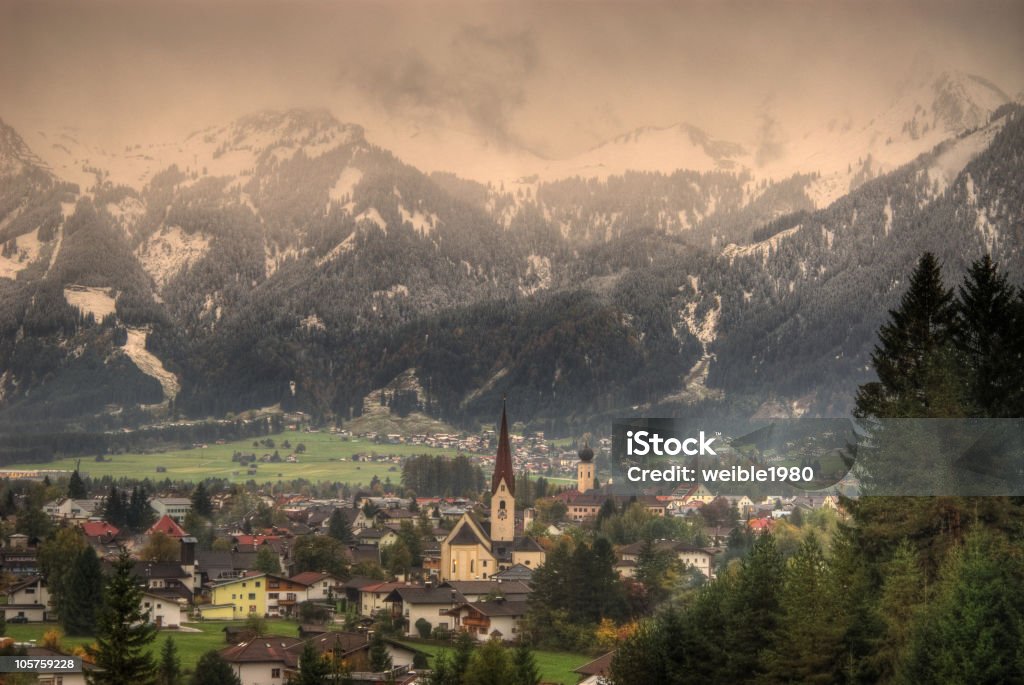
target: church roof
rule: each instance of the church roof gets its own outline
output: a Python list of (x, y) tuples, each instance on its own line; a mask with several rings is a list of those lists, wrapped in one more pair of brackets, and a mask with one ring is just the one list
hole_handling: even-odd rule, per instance
[(484, 541), (479, 537), (474, 529), (472, 525), (462, 525), (460, 529), (450, 541), (449, 545), (484, 545)]
[(543, 548), (534, 538), (526, 536), (516, 537), (514, 544), (515, 551), (532, 552), (538, 551), (543, 552)]
[(515, 482), (509, 438), (506, 410), (503, 402), (499, 439), (494, 472), (492, 478), (492, 494), (496, 493), (503, 478), (511, 494), (515, 495)]

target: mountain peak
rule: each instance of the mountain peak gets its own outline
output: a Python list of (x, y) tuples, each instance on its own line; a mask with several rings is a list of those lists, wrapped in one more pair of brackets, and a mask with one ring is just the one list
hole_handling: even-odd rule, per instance
[(32, 151), (15, 129), (0, 119), (0, 177), (7, 177), (19, 174), (28, 166), (45, 167), (43, 163)]
[(954, 71), (942, 72), (931, 84), (933, 96), (932, 110), (937, 120), (942, 123), (948, 132), (959, 132), (985, 124), (994, 110), (1010, 101), (1009, 96), (996, 85), (980, 76)]

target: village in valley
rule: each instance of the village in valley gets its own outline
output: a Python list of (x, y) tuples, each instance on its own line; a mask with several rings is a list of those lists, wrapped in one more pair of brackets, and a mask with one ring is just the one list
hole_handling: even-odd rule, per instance
[[(503, 408), (499, 427), (476, 434), (358, 435), (334, 428), (326, 431), (339, 442), (358, 438), (375, 449), (349, 460), (395, 464), (401, 472), (366, 484), (291, 482), (172, 481), (164, 471), (146, 479), (93, 478), (83, 471), (10, 470), (3, 485), (4, 543), (0, 553), (7, 644), (33, 655), (80, 654), (90, 669), (91, 628), (69, 613), (83, 601), (75, 573), (97, 559), (108, 575), (128, 558), (143, 620), (158, 629), (154, 652), (169, 636), (178, 646), (181, 673), (198, 667), (188, 656), (212, 651), (247, 685), (299, 682), (306, 653), (315, 652), (353, 683), (429, 683), (435, 670), (452, 667), (445, 655), (488, 645), (534, 670), (542, 682), (598, 683), (609, 667), (615, 644), (664, 601), (682, 601), (746, 553), (761, 533), (772, 531), (781, 548), (796, 548), (808, 534), (830, 536), (843, 513), (836, 494), (767, 497), (717, 496), (700, 484), (627, 495), (601, 480), (609, 461), (609, 439), (556, 444), (540, 433), (512, 434)], [(459, 455), (387, 456), (395, 444), (455, 450)], [(595, 605), (568, 599), (591, 581), (610, 588)], [(266, 463), (272, 456), (234, 452), (232, 462)], [(301, 464), (304, 449), (292, 449), (274, 461)], [(82, 674), (62, 674), (64, 684), (84, 682)], [(301, 424), (292, 427), (310, 434), (320, 430)], [(252, 441), (258, 452), (271, 442)]]

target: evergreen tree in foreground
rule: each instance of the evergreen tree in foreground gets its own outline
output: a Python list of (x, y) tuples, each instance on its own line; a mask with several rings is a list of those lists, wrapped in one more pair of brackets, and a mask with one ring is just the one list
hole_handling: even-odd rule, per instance
[(957, 312), (952, 291), (943, 285), (940, 262), (930, 253), (924, 253), (910, 278), (910, 284), (897, 309), (890, 310), (890, 320), (879, 330), (879, 343), (870, 357), (879, 381), (861, 386), (856, 395), (856, 414), (861, 417), (892, 418), (950, 417), (961, 415), (958, 404), (960, 391), (952, 341)]
[(229, 664), (222, 659), (216, 650), (211, 650), (203, 655), (198, 662), (193, 675), (190, 681), (190, 685), (242, 685), (241, 681)]
[(524, 640), (520, 639), (513, 654), (513, 681), (514, 685), (537, 685), (540, 681), (540, 673), (538, 668), (532, 651), (529, 646)]
[(329, 665), (319, 654), (311, 641), (306, 641), (298, 660), (299, 676), (295, 685), (326, 685), (330, 673)]
[(374, 634), (370, 642), (369, 658), (370, 662), (370, 670), (375, 673), (386, 671), (392, 669), (392, 659), (387, 649), (387, 646), (379, 629)]
[(147, 647), (156, 639), (157, 627), (150, 622), (148, 612), (142, 612), (141, 605), (142, 593), (132, 572), (133, 562), (127, 550), (122, 548), (103, 592), (103, 602), (98, 615), (96, 634), (96, 644), (86, 648), (89, 655), (93, 658), (98, 670), (87, 673), (87, 679), (90, 685), (150, 685), (154, 682), (155, 666)]
[(161, 655), (157, 674), (158, 676), (157, 681), (158, 685), (178, 685), (180, 677), (180, 663), (177, 653), (177, 649), (171, 636), (168, 636), (164, 641), (161, 651)]
[(1024, 332), (1024, 321), (1014, 288), (1009, 284), (1007, 275), (1000, 272), (988, 254), (971, 264), (962, 285), (958, 289), (957, 318), (954, 339), (967, 374), (966, 391), (968, 404), (975, 414), (990, 417), (1014, 417), (1024, 415), (1024, 405), (1020, 402), (1024, 394), (1024, 359), (1018, 357), (1015, 348)]
[(63, 589), (64, 593), (60, 607), (60, 618), (66, 634), (75, 636), (91, 635), (96, 628), (97, 611), (100, 607), (96, 604), (96, 598), (102, 595), (103, 587), (103, 571), (98, 557), (92, 547), (87, 546), (80, 550), (71, 562), (71, 566), (64, 580)]

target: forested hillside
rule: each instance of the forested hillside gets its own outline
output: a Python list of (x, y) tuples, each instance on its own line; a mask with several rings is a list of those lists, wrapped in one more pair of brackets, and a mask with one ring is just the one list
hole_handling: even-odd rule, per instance
[(1024, 117), (1019, 106), (1006, 105), (978, 128), (969, 129), (892, 173), (860, 176), (837, 201), (817, 210), (811, 197), (816, 171), (777, 182), (754, 178), (746, 171), (634, 173), (600, 179), (525, 180), (506, 190), (442, 174), (426, 175), (367, 142), (358, 126), (340, 123), (325, 112), (263, 113), (193, 136), (181, 144), (181, 158), (134, 189), (99, 180), (93, 189), (62, 184), (33, 156), (12, 128), (4, 127), (0, 191), (0, 423), (18, 431), (48, 421), (83, 430), (127, 426), (170, 416), (206, 417), (270, 406), (307, 411), (318, 420), (347, 420), (360, 414), (365, 396), (412, 369), (420, 385), (413, 407), (448, 421), (469, 426), (488, 417), (501, 393), (516, 395), (525, 421), (555, 433), (578, 431), (618, 415), (650, 411), (671, 414), (717, 411), (840, 414), (852, 407), (851, 387), (871, 379), (868, 357), (878, 325), (897, 297), (906, 268), (924, 250), (934, 251), (952, 278), (983, 252), (1018, 275), (1022, 244), (1021, 155)]

